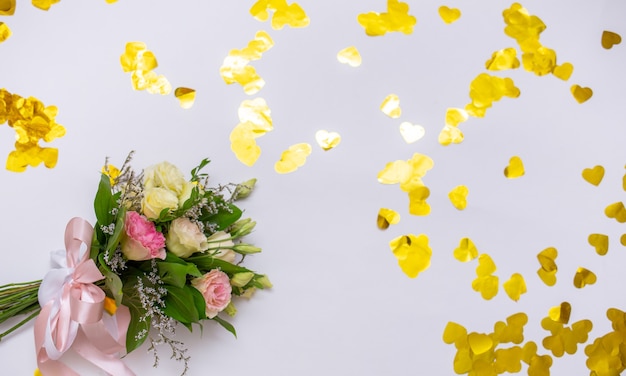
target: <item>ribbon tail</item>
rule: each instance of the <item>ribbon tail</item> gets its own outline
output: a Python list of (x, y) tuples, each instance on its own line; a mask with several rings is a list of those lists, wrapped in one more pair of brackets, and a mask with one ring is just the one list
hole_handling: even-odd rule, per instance
[(110, 375), (119, 376), (136, 376), (134, 372), (129, 368), (125, 364), (119, 357), (117, 354), (107, 354), (98, 349), (87, 337), (83, 331), (79, 329), (79, 332), (74, 343), (73, 350), (87, 360), (106, 372)]
[(42, 375), (49, 376), (81, 376), (75, 372), (60, 361), (54, 360), (49, 357), (45, 346), (46, 330), (52, 307), (52, 303), (45, 305), (36, 319), (34, 324), (35, 328), (34, 333), (37, 364)]

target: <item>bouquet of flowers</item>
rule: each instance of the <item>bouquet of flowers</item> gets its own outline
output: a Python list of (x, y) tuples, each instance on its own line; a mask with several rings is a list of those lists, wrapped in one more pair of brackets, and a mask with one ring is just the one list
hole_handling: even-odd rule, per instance
[(236, 312), (231, 296), (250, 297), (255, 290), (272, 287), (269, 279), (240, 265), (247, 255), (260, 252), (260, 248), (240, 240), (254, 229), (255, 223), (248, 218), (242, 219), (242, 210), (233, 203), (249, 195), (256, 181), (209, 188), (207, 174), (200, 172), (210, 161), (206, 159), (191, 171), (191, 177), (188, 181), (178, 168), (167, 162), (154, 165), (137, 175), (130, 166), (132, 152), (120, 169), (105, 162), (94, 202), (96, 222), (94, 228), (82, 218), (73, 218), (67, 225), (65, 237), (66, 249), (52, 253), (53, 268), (42, 280), (0, 286), (0, 323), (19, 315), (29, 315), (0, 335), (1, 339), (35, 317), (35, 342), (39, 372), (44, 375), (79, 375), (59, 359), (69, 348), (111, 375), (135, 375), (119, 358), (122, 354), (131, 352), (148, 340), (155, 359), (154, 367), (158, 365), (157, 345), (166, 344), (172, 349), (172, 358), (184, 362), (183, 376), (187, 371), (189, 358), (183, 343), (172, 338), (178, 322), (192, 331), (193, 324), (202, 325), (203, 320), (212, 320), (235, 335), (235, 328), (220, 316), (220, 311), (232, 316)]

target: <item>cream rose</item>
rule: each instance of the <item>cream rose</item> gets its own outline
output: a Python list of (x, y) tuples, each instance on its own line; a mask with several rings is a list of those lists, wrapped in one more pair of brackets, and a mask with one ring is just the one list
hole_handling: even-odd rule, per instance
[(142, 200), (142, 211), (145, 216), (151, 219), (155, 219), (159, 217), (159, 215), (163, 209), (168, 208), (175, 211), (178, 207), (178, 197), (171, 191), (167, 189), (158, 187), (154, 187), (152, 188), (144, 189), (144, 196)]
[(144, 170), (144, 188), (154, 188), (156, 187), (165, 188), (175, 193), (176, 197), (180, 196), (187, 182), (184, 177), (183, 173), (175, 166), (166, 161), (149, 167)]
[(193, 253), (203, 251), (207, 249), (209, 245), (206, 236), (202, 233), (197, 225), (187, 218), (183, 217), (179, 217), (171, 222), (166, 238), (166, 245), (168, 250), (177, 256), (183, 258), (190, 257)]

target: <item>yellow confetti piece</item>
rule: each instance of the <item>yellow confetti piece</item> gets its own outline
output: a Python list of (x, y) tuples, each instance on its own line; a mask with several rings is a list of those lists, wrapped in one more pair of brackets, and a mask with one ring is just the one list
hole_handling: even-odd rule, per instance
[(255, 38), (249, 42), (247, 46), (239, 51), (235, 49), (230, 51), (228, 56), (224, 60), (220, 69), (220, 75), (227, 84), (232, 84), (237, 83), (241, 85), (245, 93), (251, 95), (256, 93), (263, 88), (265, 82), (257, 73), (255, 68), (248, 64), (252, 61), (260, 59), (263, 53), (273, 47), (274, 43), (268, 33), (264, 31), (260, 31), (255, 34)]
[(16, 1), (14, 0), (0, 0), (0, 15), (5, 16), (9, 16), (14, 14), (16, 7)]
[(626, 221), (626, 208), (625, 208), (623, 203), (621, 202), (617, 202), (607, 206), (605, 209), (605, 214), (608, 218), (612, 218), (619, 222), (620, 223), (625, 223)]
[(429, 215), (431, 210), (430, 205), (426, 201), (430, 194), (429, 188), (425, 186), (420, 186), (408, 192), (409, 200), (409, 214), (419, 216), (424, 216)]
[(425, 134), (425, 130), (423, 126), (415, 124), (408, 122), (402, 122), (399, 127), (400, 133), (403, 138), (407, 144), (413, 143), (421, 139)]
[(494, 326), (493, 338), (498, 342), (503, 343), (513, 343), (518, 344), (522, 343), (524, 339), (523, 332), (523, 327), (528, 323), (528, 318), (526, 314), (522, 312), (511, 315), (507, 318), (506, 322), (498, 321)]
[(384, 169), (379, 172), (377, 177), (379, 182), (383, 184), (400, 184), (401, 189), (407, 193), (417, 187), (424, 185), (421, 179), (434, 165), (434, 161), (428, 156), (415, 152), (411, 159), (406, 161), (400, 160), (387, 163)]
[(280, 30), (285, 26), (289, 26), (293, 28), (300, 28), (308, 26), (310, 22), (309, 18), (299, 4), (295, 3), (287, 4), (286, 0), (259, 0), (250, 8), (250, 14), (256, 19), (263, 22), (268, 20), (270, 10), (274, 12), (272, 17), (271, 24), (272, 28), (276, 30)]
[(592, 168), (585, 168), (582, 172), (582, 176), (584, 180), (593, 185), (598, 186), (604, 177), (605, 171), (604, 167), (600, 165), (597, 165)]
[(571, 313), (571, 307), (570, 303), (566, 302), (562, 302), (559, 306), (552, 307), (549, 311), (548, 316), (550, 319), (558, 323), (567, 324), (569, 321)]
[(397, 237), (390, 241), (389, 245), (391, 250), (398, 261), (398, 263), (403, 272), (410, 278), (416, 278), (418, 274), (424, 271), (430, 266), (432, 251), (428, 243), (428, 237), (423, 234), (416, 236), (412, 234)]
[(50, 142), (65, 135), (65, 128), (54, 120), (58, 111), (55, 106), (46, 106), (40, 101), (34, 97), (24, 98), (16, 94), (12, 94), (4, 89), (0, 89), (0, 124), (7, 122), (16, 132), (15, 150), (8, 155), (6, 166), (7, 170), (17, 172), (23, 172), (28, 166), (35, 167), (42, 163), (48, 168), (52, 168), (56, 165), (58, 158), (58, 150), (54, 148), (43, 148), (39, 145), (39, 141)]
[(593, 93), (592, 89), (587, 87), (582, 87), (576, 84), (572, 86), (571, 85), (570, 91), (574, 97), (577, 102), (581, 104), (585, 102), (592, 97)]
[(514, 273), (510, 278), (510, 279), (503, 283), (503, 288), (511, 300), (517, 301), (520, 299), (521, 295), (527, 292), (525, 281), (522, 275), (518, 273)]
[(564, 63), (564, 64), (556, 66), (552, 72), (554, 76), (564, 81), (566, 81), (570, 78), (572, 73), (573, 73), (574, 68), (572, 64), (570, 63)]
[(12, 34), (12, 33), (8, 25), (3, 22), (0, 22), (0, 43), (1, 43), (7, 40)]
[(614, 45), (617, 45), (621, 43), (622, 39), (620, 35), (616, 33), (610, 31), (604, 30), (602, 34), (601, 40), (601, 44), (603, 48), (607, 49), (611, 49)]
[(489, 60), (485, 64), (485, 68), (492, 71), (499, 71), (518, 68), (520, 66), (520, 62), (517, 56), (517, 51), (513, 48), (507, 48), (494, 52)]
[(624, 246), (626, 246), (626, 234), (622, 234), (620, 238), (620, 243)]
[(541, 267), (538, 269), (537, 273), (542, 281), (548, 286), (552, 286), (556, 284), (556, 273), (558, 269), (555, 261), (557, 257), (558, 253), (556, 249), (557, 248), (549, 247), (540, 252), (537, 256), (539, 262)]
[(142, 42), (128, 42), (125, 47), (125, 51), (120, 57), (120, 61), (123, 71), (131, 73), (131, 80), (134, 90), (145, 90), (152, 94), (157, 94), (166, 95), (170, 93), (172, 88), (168, 80), (162, 75), (158, 75), (153, 71), (158, 65), (156, 58), (152, 52), (147, 49), (147, 45)]
[(401, 114), (400, 101), (398, 96), (394, 94), (389, 94), (383, 101), (380, 107), (381, 111), (386, 115), (392, 118), (398, 118)]
[[(622, 188), (625, 192), (626, 190), (626, 174), (625, 174), (622, 179)], [(625, 167), (626, 169), (626, 166)]]
[(451, 190), (448, 195), (449, 198), (454, 207), (459, 210), (464, 210), (467, 205), (467, 196), (469, 192), (468, 188), (463, 185), (459, 185)]
[(541, 320), (541, 326), (546, 330), (550, 331), (550, 335), (544, 338), (542, 342), (544, 348), (551, 351), (554, 356), (560, 357), (567, 353), (571, 355), (576, 353), (578, 344), (582, 344), (586, 342), (588, 338), (588, 334), (591, 330), (593, 326), (591, 321), (587, 320), (581, 320), (571, 325), (571, 327), (565, 327), (563, 323), (555, 321), (549, 316)]
[(453, 255), (458, 261), (464, 262), (468, 262), (478, 257), (478, 251), (476, 247), (470, 238), (462, 238), (458, 247), (454, 250)]
[(494, 354), (495, 357), (494, 362), (494, 369), (497, 374), (500, 374), (505, 372), (510, 373), (517, 373), (521, 371), (522, 366), (521, 361), (523, 353), (522, 347), (517, 346), (509, 348), (496, 350)]
[(238, 115), (240, 122), (232, 131), (230, 135), (231, 149), (239, 160), (246, 165), (250, 166), (254, 165), (260, 156), (261, 150), (257, 144), (255, 139), (274, 129), (271, 115), (271, 111), (266, 102), (263, 98), (255, 98), (254, 100), (243, 100), (238, 109)]
[(34, 376), (43, 376), (39, 369), (35, 369), (34, 374)]
[(360, 25), (365, 29), (366, 35), (371, 36), (382, 36), (389, 32), (401, 32), (408, 35), (412, 33), (417, 21), (415, 17), (408, 14), (409, 10), (409, 5), (398, 0), (387, 0), (387, 12), (383, 13), (371, 12), (358, 15), (357, 20)]
[(470, 348), (475, 355), (479, 355), (485, 353), (491, 349), (494, 344), (490, 336), (486, 334), (473, 332), (468, 335), (468, 341)]
[(285, 151), (281, 155), (280, 160), (276, 162), (274, 168), (277, 173), (284, 174), (293, 172), (306, 163), (306, 158), (311, 154), (312, 150), (311, 146), (306, 143), (300, 143), (291, 146)]
[(441, 145), (446, 146), (452, 143), (456, 144), (460, 143), (464, 140), (464, 136), (462, 132), (457, 127), (446, 125), (440, 133), (438, 137), (438, 141)]
[(446, 24), (450, 24), (458, 20), (461, 16), (461, 12), (459, 9), (455, 8), (450, 8), (446, 6), (440, 6), (438, 10), (438, 12), (441, 18)]
[(457, 349), (466, 347), (463, 345), (467, 344), (467, 330), (462, 325), (452, 322), (448, 322), (445, 327), (443, 335), (443, 339), (444, 343), (448, 344), (452, 344), (454, 343)]
[(362, 58), (357, 48), (353, 46), (350, 46), (343, 49), (337, 53), (337, 58), (340, 63), (347, 64), (353, 67), (357, 67), (361, 65), (362, 61)]
[(590, 234), (588, 238), (589, 244), (595, 248), (596, 253), (602, 256), (607, 254), (609, 246), (609, 239), (607, 235), (601, 234)]
[(111, 3), (115, 3), (119, 0), (104, 0), (107, 2), (105, 3), (113, 4)]
[(253, 133), (261, 135), (273, 130), (273, 122), (271, 116), (271, 111), (266, 101), (262, 98), (255, 98), (254, 100), (243, 100), (238, 109), (238, 115), (240, 122), (252, 124), (254, 128)]
[(341, 136), (336, 132), (329, 132), (325, 130), (318, 130), (315, 135), (316, 141), (321, 148), (325, 151), (327, 151), (335, 147), (339, 144), (341, 140)]
[(47, 10), (53, 5), (60, 2), (60, 0), (32, 0), (32, 5), (42, 10), (48, 11)]
[(391, 209), (385, 208), (381, 208), (378, 213), (377, 220), (377, 227), (382, 230), (387, 229), (390, 225), (399, 223), (400, 219), (400, 214), (395, 211)]
[(524, 166), (522, 160), (518, 156), (514, 156), (509, 159), (509, 164), (504, 170), (504, 174), (506, 178), (512, 179), (522, 177), (525, 173)]
[(480, 292), (483, 299), (489, 300), (496, 296), (499, 288), (499, 278), (493, 274), (496, 270), (495, 264), (489, 255), (485, 254), (481, 254), (478, 258), (479, 265), (477, 266), (476, 271), (477, 278), (472, 283), (472, 287), (475, 291)]
[(603, 376), (616, 376), (621, 374), (626, 368), (626, 362), (623, 360), (626, 359), (626, 314), (621, 310), (614, 308), (607, 309), (607, 316), (611, 322), (613, 330), (600, 337), (595, 339), (592, 344), (588, 345), (585, 349), (585, 353), (588, 357), (586, 364), (592, 375)]
[(469, 116), (466, 110), (459, 108), (447, 108), (445, 116), (445, 125), (453, 127), (457, 127), (461, 123), (467, 121)]
[(470, 84), (470, 94), (471, 102), (465, 108), (469, 115), (476, 117), (484, 117), (488, 108), (490, 108), (494, 102), (498, 101), (504, 97), (516, 98), (520, 96), (520, 91), (515, 85), (511, 78), (502, 78), (484, 73), (480, 73)]
[(174, 92), (175, 97), (179, 100), (180, 106), (184, 109), (188, 109), (192, 107), (195, 101), (196, 93), (195, 89), (188, 88), (184, 87), (177, 87)]
[(595, 283), (597, 279), (596, 275), (591, 271), (583, 267), (579, 267), (575, 274), (573, 283), (576, 288), (582, 288), (587, 285), (591, 285)]

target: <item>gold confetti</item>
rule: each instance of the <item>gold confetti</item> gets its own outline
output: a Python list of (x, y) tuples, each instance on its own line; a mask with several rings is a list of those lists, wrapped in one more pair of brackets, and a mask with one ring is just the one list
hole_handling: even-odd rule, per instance
[(360, 25), (365, 29), (366, 35), (371, 36), (382, 36), (389, 32), (401, 32), (408, 35), (412, 33), (417, 21), (415, 17), (408, 14), (409, 10), (408, 4), (397, 0), (387, 0), (387, 12), (383, 13), (371, 12), (358, 15), (357, 20)]
[(237, 83), (241, 85), (245, 93), (251, 95), (256, 93), (263, 88), (265, 82), (257, 73), (255, 68), (248, 63), (260, 59), (263, 53), (269, 50), (275, 44), (267, 32), (263, 31), (256, 32), (254, 39), (248, 43), (246, 47), (240, 50), (235, 49), (231, 50), (220, 68), (220, 75), (227, 84), (232, 84)]
[(32, 5), (42, 10), (48, 11), (47, 10), (53, 5), (60, 2), (60, 0), (32, 0)]
[(454, 250), (453, 255), (458, 261), (464, 262), (468, 262), (478, 257), (478, 251), (471, 239), (466, 237), (461, 239), (458, 247)]
[(403, 272), (410, 278), (416, 278), (418, 274), (424, 271), (430, 266), (432, 251), (428, 243), (429, 240), (427, 236), (423, 234), (416, 236), (412, 234), (397, 237), (390, 241), (389, 245), (391, 250), (398, 261), (398, 263)]
[(269, 16), (268, 10), (274, 11), (271, 22), (271, 25), (274, 30), (280, 30), (285, 26), (289, 26), (293, 28), (300, 28), (308, 26), (310, 22), (309, 18), (299, 4), (295, 3), (287, 4), (286, 0), (259, 0), (250, 8), (250, 14), (259, 21), (264, 22), (268, 20)]
[(504, 174), (506, 178), (512, 179), (521, 177), (525, 174), (524, 167), (522, 160), (518, 156), (514, 156), (509, 159), (509, 164), (504, 170)]
[(448, 125), (445, 125), (438, 137), (438, 141), (441, 145), (446, 146), (452, 143), (456, 144), (460, 143), (464, 140), (464, 136), (462, 132), (456, 127)]
[(469, 192), (468, 188), (463, 185), (459, 185), (451, 190), (448, 195), (449, 198), (454, 207), (459, 210), (464, 210), (467, 205), (467, 196)]
[(590, 234), (588, 238), (589, 244), (594, 247), (597, 254), (602, 256), (607, 254), (609, 246), (609, 239), (607, 235), (601, 234)]
[(353, 46), (350, 46), (345, 48), (338, 52), (337, 58), (340, 63), (347, 64), (353, 67), (356, 67), (360, 66), (362, 62), (362, 58), (357, 48)]
[(518, 273), (513, 273), (510, 279), (503, 283), (503, 288), (511, 300), (517, 301), (520, 299), (521, 295), (527, 292), (526, 284), (524, 279), (522, 275)]
[(499, 286), (499, 278), (493, 274), (496, 270), (496, 265), (488, 254), (481, 254), (478, 258), (479, 265), (477, 266), (476, 271), (477, 278), (472, 283), (472, 287), (475, 291), (480, 292), (483, 299), (489, 300), (497, 295)]
[(564, 64), (556, 66), (552, 72), (554, 76), (564, 81), (567, 81), (570, 77), (573, 72), (574, 66), (570, 63), (564, 63)]
[(311, 146), (306, 143), (300, 143), (291, 146), (285, 151), (281, 155), (280, 160), (276, 162), (274, 168), (277, 173), (283, 174), (290, 173), (296, 170), (300, 167), (306, 162), (306, 158), (311, 154), (312, 150)]
[(55, 121), (58, 110), (55, 106), (46, 106), (40, 101), (34, 97), (24, 98), (16, 94), (12, 94), (4, 89), (0, 89), (0, 124), (6, 123), (15, 130), (16, 134), (15, 150), (8, 155), (6, 166), (7, 170), (15, 172), (24, 172), (28, 166), (37, 167), (42, 161), (47, 168), (52, 168), (56, 165), (58, 158), (58, 150), (54, 148), (43, 148), (39, 145), (39, 141), (50, 142), (65, 135), (65, 128)]
[(408, 192), (409, 200), (409, 213), (413, 215), (420, 216), (424, 216), (429, 215), (431, 210), (430, 205), (426, 201), (430, 194), (429, 188), (425, 186), (418, 186)]
[(469, 115), (476, 117), (484, 117), (488, 108), (490, 108), (494, 102), (498, 101), (504, 97), (516, 98), (520, 96), (520, 91), (515, 85), (511, 78), (502, 78), (484, 73), (480, 73), (470, 84), (470, 93), (471, 103), (467, 104), (465, 108)]
[(622, 234), (620, 237), (620, 243), (624, 246), (626, 246), (626, 234)]
[(597, 279), (596, 275), (591, 271), (583, 267), (579, 267), (575, 274), (573, 283), (576, 288), (582, 288), (587, 285), (591, 285), (595, 283)]
[(526, 314), (522, 312), (511, 315), (507, 318), (506, 322), (499, 321), (494, 324), (493, 338), (500, 343), (509, 343), (520, 344), (524, 341), (523, 332), (523, 327), (528, 323), (528, 318)]
[[(625, 174), (622, 179), (622, 188), (625, 192), (626, 190), (626, 174)], [(625, 167), (626, 169), (626, 166)]]
[(613, 331), (611, 331), (602, 336), (597, 338), (585, 348), (585, 353), (588, 358), (586, 364), (592, 375), (603, 376), (616, 376), (621, 374), (626, 368), (626, 313), (616, 308), (609, 308), (606, 314), (612, 324)]
[(611, 49), (614, 45), (617, 45), (621, 43), (621, 37), (619, 34), (609, 31), (605, 30), (602, 34), (601, 40), (601, 44), (603, 48), (607, 49)]
[(9, 16), (14, 14), (16, 7), (16, 0), (0, 0), (0, 15), (5, 16)]
[(607, 206), (605, 209), (605, 214), (608, 218), (612, 218), (615, 219), (620, 223), (625, 223), (626, 221), (626, 208), (625, 208), (623, 203), (621, 202), (617, 202)]
[(164, 75), (158, 75), (153, 71), (158, 65), (156, 58), (152, 52), (147, 49), (147, 45), (142, 42), (128, 42), (125, 47), (125, 51), (120, 57), (120, 62), (124, 72), (131, 72), (131, 80), (134, 90), (145, 90), (152, 94), (168, 95), (171, 91), (171, 85)]
[(598, 186), (601, 182), (604, 176), (605, 172), (604, 166), (597, 165), (592, 168), (585, 168), (582, 172), (582, 176), (584, 180), (593, 185)]
[(538, 269), (537, 273), (542, 281), (547, 285), (551, 286), (555, 285), (556, 281), (556, 273), (558, 269), (555, 261), (557, 257), (558, 253), (555, 247), (549, 247), (540, 252), (537, 256), (539, 262), (541, 267)]
[(407, 144), (413, 143), (421, 139), (425, 134), (425, 130), (423, 126), (415, 124), (408, 122), (402, 122), (399, 127), (400, 133), (403, 138)]
[(562, 302), (559, 306), (552, 307), (549, 311), (548, 316), (553, 321), (564, 324), (568, 324), (571, 313), (571, 307), (570, 303), (566, 302)]
[(571, 85), (570, 91), (574, 97), (577, 102), (581, 104), (585, 102), (592, 97), (593, 93), (592, 88), (582, 87), (576, 84), (572, 86)]
[(385, 208), (381, 208), (378, 213), (377, 220), (377, 225), (379, 229), (383, 230), (387, 229), (390, 225), (399, 223), (400, 219), (400, 214), (395, 211), (391, 209)]
[(318, 130), (315, 135), (315, 138), (318, 144), (323, 150), (327, 151), (335, 147), (339, 144), (341, 140), (341, 136), (336, 132), (329, 132), (325, 130)]
[(8, 25), (3, 22), (0, 22), (0, 43), (1, 43), (7, 40), (12, 34), (12, 33)]
[(182, 108), (187, 109), (191, 108), (195, 102), (196, 93), (195, 89), (183, 87), (176, 88), (174, 93), (176, 98), (178, 99)]
[(239, 160), (246, 165), (250, 166), (254, 165), (260, 156), (261, 150), (256, 142), (256, 138), (260, 137), (273, 129), (271, 112), (266, 102), (263, 98), (256, 98), (253, 100), (245, 100), (239, 105), (238, 114), (240, 122), (230, 133), (231, 149)]
[(491, 57), (485, 64), (485, 68), (492, 71), (499, 71), (518, 68), (520, 66), (520, 62), (517, 56), (517, 51), (513, 48), (507, 48), (494, 52)]
[(586, 342), (588, 338), (588, 334), (591, 330), (593, 326), (591, 321), (587, 320), (581, 320), (571, 325), (571, 327), (565, 327), (563, 323), (554, 320), (549, 316), (540, 321), (543, 329), (550, 331), (550, 335), (544, 338), (542, 344), (546, 349), (551, 351), (554, 356), (560, 357), (567, 353), (571, 355), (576, 353), (578, 344), (582, 344)]
[(450, 24), (458, 20), (461, 16), (461, 12), (459, 9), (455, 8), (450, 8), (446, 6), (440, 6), (438, 10), (438, 12), (441, 18), (446, 24)]
[(447, 108), (445, 116), (445, 125), (453, 127), (457, 127), (461, 123), (467, 121), (469, 116), (467, 112), (463, 109), (459, 108)]
[(400, 117), (401, 113), (401, 109), (399, 103), (400, 103), (398, 95), (393, 94), (389, 94), (383, 101), (380, 107), (381, 111), (386, 115), (392, 118), (396, 118)]
[(411, 159), (407, 161), (399, 160), (387, 163), (384, 169), (379, 172), (377, 177), (379, 182), (383, 184), (400, 184), (400, 188), (407, 193), (418, 187), (423, 186), (422, 178), (434, 165), (433, 160), (428, 156), (415, 152)]

